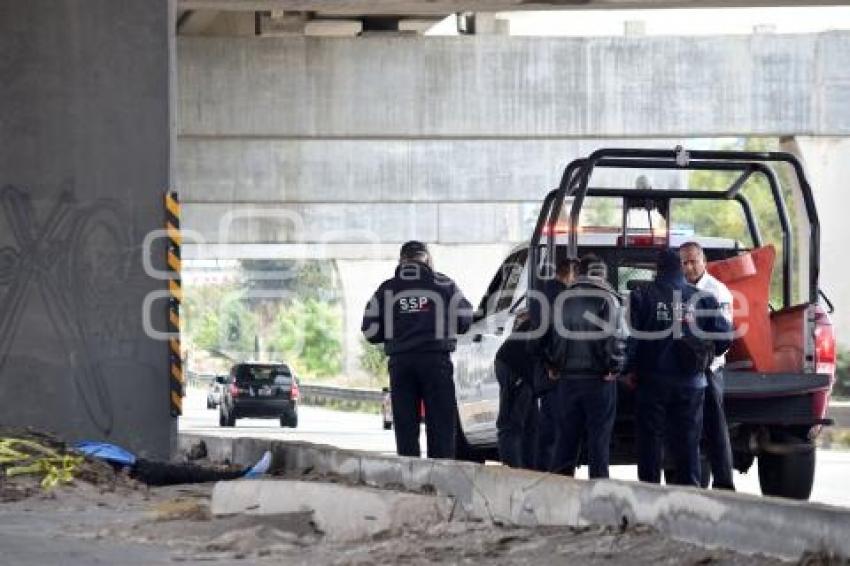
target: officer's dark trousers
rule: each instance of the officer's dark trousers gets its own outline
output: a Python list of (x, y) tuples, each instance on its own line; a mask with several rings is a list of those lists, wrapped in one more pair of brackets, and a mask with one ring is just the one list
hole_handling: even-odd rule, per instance
[(604, 381), (600, 378), (572, 379), (568, 377), (560, 379), (554, 393), (557, 397), (555, 412), (557, 420), (555, 444), (552, 461), (551, 471), (572, 476), (574, 474), (582, 442), (586, 442), (590, 478), (609, 478), (609, 464), (610, 442), (616, 411), (616, 381)]
[(557, 419), (556, 415), (557, 395), (554, 388), (548, 390), (539, 397), (539, 402), (537, 435), (535, 443), (534, 463), (533, 468), (539, 471), (549, 471), (553, 463), (553, 455), (556, 437), (556, 433)]
[(637, 406), (638, 476), (641, 481), (660, 483), (665, 437), (676, 470), (674, 483), (700, 486), (700, 468), (699, 445), (702, 432), (703, 409), (705, 389), (678, 386), (642, 378), (637, 389)]
[(499, 411), (496, 423), (499, 454), (501, 462), (511, 467), (533, 468), (534, 463), (535, 445), (537, 429), (538, 412), (537, 401), (533, 394), (533, 389), (530, 383), (533, 376), (518, 376), (509, 365), (498, 359), (495, 362), (496, 375), (500, 388)]
[(734, 490), (731, 443), (723, 405), (723, 385), (724, 379), (723, 370), (721, 369), (716, 372), (708, 374), (708, 386), (705, 391), (702, 445), (710, 464), (714, 488)]
[(429, 458), (455, 458), (456, 404), (454, 383), (452, 378), (453, 366), (448, 353), (444, 352), (394, 354), (389, 360), (389, 368), (394, 429), (398, 455), (420, 457), (419, 437), (420, 433), (420, 405), (424, 400), (427, 443), (427, 454)]

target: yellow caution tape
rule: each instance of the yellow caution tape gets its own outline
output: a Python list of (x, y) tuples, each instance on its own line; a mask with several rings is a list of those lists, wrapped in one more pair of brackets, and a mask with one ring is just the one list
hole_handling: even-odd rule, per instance
[[(54, 488), (59, 482), (68, 483), (74, 480), (74, 473), (84, 460), (83, 456), (61, 455), (56, 451), (31, 440), (12, 438), (1, 438), (0, 443), (0, 465), (9, 464), (20, 464), (6, 468), (5, 473), (7, 477), (30, 474), (44, 474), (40, 485), (46, 489)], [(21, 450), (27, 449), (38, 454), (31, 454)]]

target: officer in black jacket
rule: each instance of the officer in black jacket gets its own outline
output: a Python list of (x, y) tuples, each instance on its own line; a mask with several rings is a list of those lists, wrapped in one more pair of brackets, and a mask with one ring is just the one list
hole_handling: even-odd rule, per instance
[(428, 458), (453, 458), (455, 454), (456, 416), (456, 402), (450, 353), (456, 347), (456, 334), (465, 332), (472, 322), (472, 307), (451, 279), (434, 271), (431, 257), (426, 244), (411, 240), (402, 246), (395, 276), (380, 285), (367, 305), (362, 322), (362, 330), (367, 340), (374, 344), (383, 343), (388, 357), (394, 427), (398, 455), (419, 457), (420, 406), (424, 401)]
[[(546, 341), (539, 338), (528, 340), (526, 348), (528, 359), (534, 363), (533, 393), (539, 400), (534, 453), (531, 468), (540, 471), (548, 471), (553, 468), (553, 461), (557, 432), (557, 415), (556, 407), (558, 401), (555, 389), (557, 384), (556, 375), (550, 376), (546, 366)], [(552, 319), (552, 309), (558, 295), (570, 286), (578, 275), (578, 260), (563, 258), (558, 263), (554, 278), (543, 281), (540, 300), (529, 302), (529, 325), (531, 329), (538, 329), (540, 324), (548, 329)], [(541, 316), (541, 308), (546, 308), (549, 312), (549, 316)]]
[(556, 389), (556, 440), (551, 471), (573, 476), (582, 440), (586, 440), (590, 478), (608, 478), (610, 442), (616, 411), (616, 377), (621, 368), (622, 357), (618, 356), (617, 333), (621, 302), (619, 297), (605, 280), (605, 264), (595, 255), (589, 254), (580, 260), (578, 278), (556, 298), (553, 308), (552, 325), (544, 338), (546, 363), (551, 374), (559, 380)]
[(527, 351), (527, 336), (531, 329), (530, 317), (526, 310), (517, 315), (514, 325), (514, 329), (496, 353), (494, 367), (500, 390), (499, 399), (499, 412), (496, 422), (499, 457), (503, 464), (512, 467), (534, 469), (535, 459), (538, 417), (539, 412), (535, 392), (535, 377), (541, 368)]
[(641, 481), (660, 483), (664, 439), (671, 450), (675, 473), (672, 483), (700, 486), (699, 444), (702, 428), (704, 392), (707, 384), (705, 371), (715, 356), (723, 354), (730, 345), (731, 327), (714, 296), (700, 291), (685, 281), (679, 256), (675, 251), (666, 250), (660, 253), (656, 278), (652, 284), (632, 292), (630, 296), (631, 342), (628, 369), (636, 374), (638, 462), (638, 476)]

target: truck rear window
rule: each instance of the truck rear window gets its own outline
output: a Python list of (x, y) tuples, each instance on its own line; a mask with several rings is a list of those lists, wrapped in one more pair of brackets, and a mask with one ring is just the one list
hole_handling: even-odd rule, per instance
[(291, 371), (285, 366), (240, 366), (236, 373), (236, 382), (241, 383), (266, 384), (282, 384), (289, 383), (292, 378)]
[(617, 291), (624, 294), (633, 290), (643, 284), (646, 284), (654, 280), (656, 271), (654, 266), (640, 266), (622, 265), (617, 268)]

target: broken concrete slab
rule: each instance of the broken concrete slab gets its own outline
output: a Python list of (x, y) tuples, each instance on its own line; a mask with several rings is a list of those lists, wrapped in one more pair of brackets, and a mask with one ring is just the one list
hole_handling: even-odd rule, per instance
[(216, 483), (212, 493), (211, 510), (214, 516), (239, 514), (262, 515), (275, 515), (310, 512), (315, 526), (329, 541), (356, 541), (382, 534), (393, 534), (409, 528), (420, 529), (447, 520), (451, 513), (453, 502), (450, 498), (318, 482), (271, 480), (242, 480)]
[[(587, 481), (496, 466), (485, 466), (461, 462), (389, 457), (310, 444), (272, 441), (275, 468), (291, 476), (300, 474), (341, 475), (348, 480), (376, 486), (433, 492), (454, 499), (458, 504), (453, 513), (514, 526), (559, 526), (582, 527), (590, 524), (611, 526), (646, 524), (678, 540), (750, 553), (758, 553), (796, 561), (807, 552), (850, 557), (850, 509), (733, 493), (608, 480)], [(233, 445), (252, 441), (248, 439), (225, 439), (195, 434), (181, 434), (180, 441), (183, 451), (201, 440), (214, 447), (209, 453), (220, 454), (230, 447), (232, 456), (241, 451)], [(232, 460), (245, 465), (251, 461)]]

